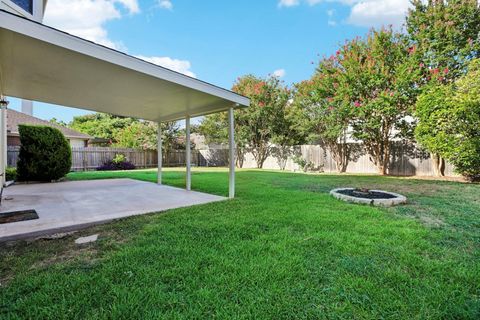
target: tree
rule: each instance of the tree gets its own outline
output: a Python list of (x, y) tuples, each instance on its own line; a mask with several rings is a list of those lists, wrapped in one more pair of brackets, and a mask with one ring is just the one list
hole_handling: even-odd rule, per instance
[(340, 105), (341, 112), (350, 112), (350, 125), (353, 138), (362, 141), (372, 161), (377, 166), (379, 174), (386, 174), (390, 158), (391, 144), (394, 139), (405, 137), (409, 124), (407, 116), (412, 114), (412, 107), (419, 90), (417, 85), (421, 72), (415, 64), (415, 58), (409, 48), (407, 39), (404, 35), (393, 32), (391, 28), (387, 29), (371, 30), (365, 39), (359, 38), (346, 42), (344, 46), (337, 51), (335, 55), (329, 58), (335, 66), (337, 81), (332, 84), (337, 92), (338, 97), (333, 97), (333, 101)]
[(275, 145), (272, 153), (277, 159), (277, 161), (281, 170), (285, 170), (286, 164), (289, 156), (290, 156), (295, 152), (294, 147), (295, 146), (305, 143), (308, 136), (301, 126), (297, 115), (295, 106), (290, 101), (277, 108), (276, 117), (273, 128), (273, 135), (271, 140)]
[(116, 143), (113, 145), (120, 147), (133, 148), (137, 149), (150, 150), (157, 150), (157, 124), (153, 122), (147, 121), (137, 121), (130, 124), (130, 125), (118, 130), (115, 136)]
[(335, 162), (336, 166), (338, 172), (345, 172), (351, 156), (352, 146), (347, 143), (347, 134), (351, 118), (350, 105), (350, 97), (344, 93), (348, 92), (339, 87), (345, 88), (342, 84), (345, 80), (340, 59), (331, 58), (329, 59), (323, 59), (319, 64), (315, 73), (311, 79), (300, 83), (296, 85), (295, 104), (297, 112), (297, 117), (302, 120), (297, 120), (298, 126), (308, 136), (310, 141), (320, 141), (330, 152)]
[(246, 145), (256, 161), (258, 168), (262, 168), (265, 161), (272, 151), (272, 139), (275, 135), (276, 126), (281, 117), (290, 97), (288, 90), (277, 77), (270, 77), (263, 79), (250, 75), (238, 78), (232, 90), (250, 98), (250, 108), (236, 110), (237, 116), (235, 120), (238, 128), (242, 128), (237, 133), (241, 136), (241, 141), (246, 143)]
[(417, 104), (417, 112), (420, 122), (416, 129), (417, 140), (425, 147), (433, 153), (445, 158), (455, 166), (456, 170), (470, 180), (480, 180), (480, 131), (478, 126), (480, 122), (480, 59), (475, 59), (469, 65), (467, 74), (451, 84), (438, 84), (432, 83), (419, 98)]
[[(238, 166), (242, 168), (245, 152), (252, 152), (258, 168), (262, 168), (265, 161), (274, 149), (272, 143), (276, 143), (281, 154), (285, 154), (288, 146), (294, 145), (297, 140), (291, 130), (293, 118), (288, 119), (288, 103), (290, 96), (289, 90), (275, 77), (269, 77), (264, 79), (251, 75), (238, 78), (232, 90), (251, 99), (249, 108), (235, 110), (235, 140)], [(205, 117), (199, 127), (199, 132), (205, 136), (207, 143), (228, 143), (228, 122), (227, 113), (217, 113)]]
[(456, 120), (452, 126), (455, 130), (453, 136), (454, 141), (453, 146), (445, 155), (445, 158), (451, 162), (456, 168), (456, 170), (472, 181), (476, 181), (480, 180), (480, 132), (479, 128), (480, 120), (480, 59), (475, 59), (469, 64), (468, 73), (456, 82), (456, 91), (453, 97), (452, 102), (455, 111), (453, 119)]
[(117, 142), (117, 135), (119, 131), (129, 126), (133, 123), (139, 121), (132, 118), (118, 116), (102, 113), (96, 113), (94, 114), (90, 114), (74, 117), (72, 121), (69, 125), (70, 128), (98, 138), (103, 138), (108, 139), (115, 143)]
[[(466, 73), (468, 63), (474, 58), (480, 57), (480, 7), (477, 0), (431, 0), (427, 2), (419, 0), (413, 0), (414, 7), (407, 16), (407, 29), (409, 34), (411, 45), (410, 49), (416, 57), (419, 66), (423, 72), (423, 83), (427, 84), (422, 108), (425, 110), (428, 95), (432, 97), (432, 108), (438, 97), (434, 90), (439, 90), (438, 95), (442, 95), (446, 87), (442, 86), (455, 80)], [(437, 175), (443, 175), (444, 161), (436, 150), (437, 148), (423, 140), (422, 144), (428, 148), (434, 163), (434, 168)], [(424, 114), (415, 114), (418, 118), (428, 121), (433, 121), (432, 118), (426, 119)], [(430, 123), (426, 123), (423, 127), (430, 127)], [(436, 84), (438, 89), (433, 88)]]
[(445, 153), (452, 144), (451, 137), (452, 132), (450, 119), (451, 115), (450, 111), (451, 105), (447, 102), (453, 93), (453, 87), (449, 84), (430, 83), (419, 97), (416, 103), (416, 110), (415, 114), (419, 121), (415, 129), (415, 138), (420, 145), (430, 151), (434, 169), (435, 175), (439, 176), (443, 174), (445, 163), (441, 155)]
[(50, 124), (51, 123), (65, 127), (69, 126), (68, 125), (67, 123), (62, 120), (57, 119), (57, 118), (54, 117), (49, 120)]
[[(228, 112), (222, 112), (220, 113), (216, 113), (205, 116), (198, 128), (198, 132), (204, 136), (207, 144), (228, 144)], [(241, 168), (243, 165), (244, 158), (247, 151), (246, 147), (247, 143), (247, 137), (246, 128), (240, 124), (239, 117), (239, 111), (237, 110), (234, 114), (235, 121), (234, 122), (234, 129), (235, 135), (234, 135), (236, 154), (236, 165)]]
[(450, 70), (444, 77), (447, 80), (454, 80), (465, 74), (468, 64), (473, 58), (480, 57), (480, 6), (477, 0), (431, 0), (427, 1), (412, 0), (413, 9), (409, 11), (406, 21), (407, 29), (411, 43), (410, 49), (419, 60), (425, 71), (432, 70)]

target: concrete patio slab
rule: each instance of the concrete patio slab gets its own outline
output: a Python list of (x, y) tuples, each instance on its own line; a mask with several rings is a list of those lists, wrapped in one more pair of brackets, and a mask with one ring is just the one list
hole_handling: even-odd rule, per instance
[(120, 218), (177, 208), (225, 200), (226, 198), (214, 195), (145, 182), (129, 179), (112, 179), (106, 180), (73, 181), (54, 183), (12, 185), (5, 189), (3, 194), (4, 198), (0, 208), (0, 212), (35, 209), (40, 219), (3, 224), (0, 224), (0, 241), (4, 241), (32, 237), (44, 234), (68, 231), (82, 228), (87, 226), (106, 222)]

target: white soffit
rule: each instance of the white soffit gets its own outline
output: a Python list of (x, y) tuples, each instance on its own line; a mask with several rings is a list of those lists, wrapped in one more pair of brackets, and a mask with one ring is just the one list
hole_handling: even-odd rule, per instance
[(249, 99), (230, 91), (139, 59), (12, 14), (0, 10), (0, 63), (1, 89), (4, 95), (66, 106), (73, 107), (154, 121), (165, 121), (182, 119), (188, 116), (197, 116), (227, 110), (232, 107), (242, 107), (249, 106)]

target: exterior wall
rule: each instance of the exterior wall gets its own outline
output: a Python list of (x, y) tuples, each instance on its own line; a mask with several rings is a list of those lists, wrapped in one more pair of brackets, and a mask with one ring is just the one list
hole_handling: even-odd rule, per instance
[[(69, 142), (71, 147), (80, 147), (82, 148), (87, 146), (87, 140), (79, 139), (70, 139), (66, 138)], [(7, 146), (20, 146), (20, 137), (18, 136), (7, 136)]]
[(71, 147), (86, 147), (87, 145), (87, 141), (82, 139), (77, 139), (71, 138), (73, 139), (68, 139)]
[(11, 0), (0, 0), (0, 9), (11, 12), (18, 15), (34, 20), (38, 22), (42, 22), (44, 14), (44, 2), (47, 0), (32, 0), (33, 13), (29, 13), (22, 8)]
[(7, 146), (20, 146), (20, 137), (18, 136), (7, 136)]

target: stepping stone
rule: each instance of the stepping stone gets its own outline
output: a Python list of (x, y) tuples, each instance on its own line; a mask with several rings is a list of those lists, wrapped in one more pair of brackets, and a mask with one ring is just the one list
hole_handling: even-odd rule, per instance
[(96, 234), (89, 236), (85, 237), (81, 237), (75, 240), (75, 243), (78, 244), (84, 244), (93, 242), (97, 241), (98, 237), (98, 234)]

